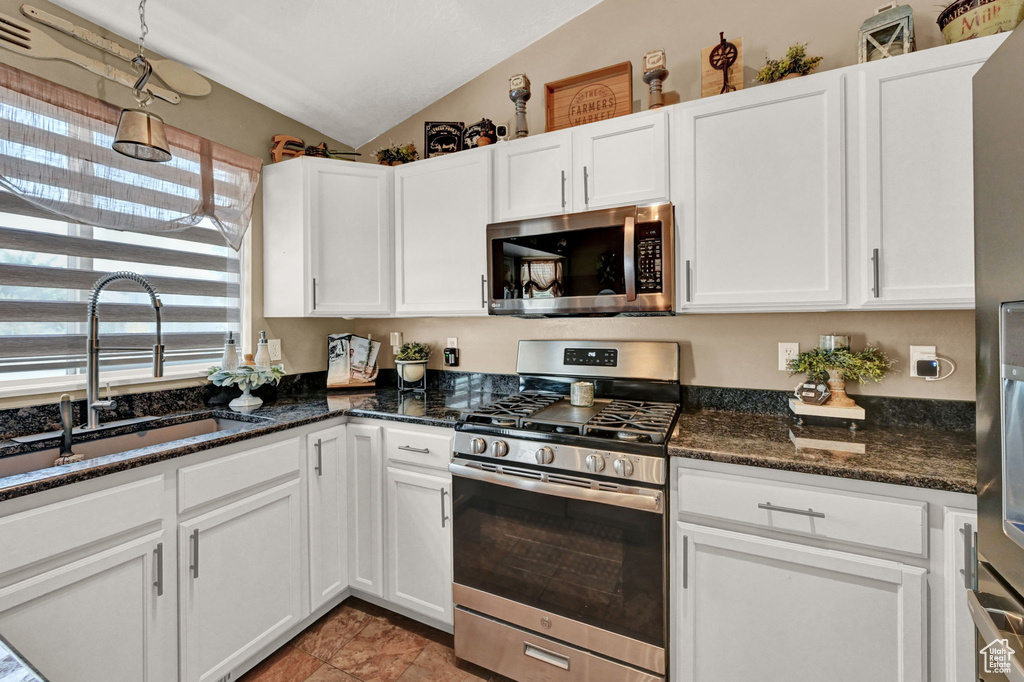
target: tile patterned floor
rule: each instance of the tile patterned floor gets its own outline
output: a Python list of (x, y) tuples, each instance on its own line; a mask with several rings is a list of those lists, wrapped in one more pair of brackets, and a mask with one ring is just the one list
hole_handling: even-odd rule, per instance
[(356, 598), (349, 598), (316, 622), (241, 678), (240, 682), (513, 682), (504, 677), (457, 659), (454, 654), (452, 636)]

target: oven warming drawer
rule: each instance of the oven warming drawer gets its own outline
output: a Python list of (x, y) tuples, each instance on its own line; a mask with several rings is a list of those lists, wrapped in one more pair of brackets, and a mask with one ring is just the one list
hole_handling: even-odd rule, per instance
[(622, 682), (664, 682), (664, 676), (656, 676), (598, 656), (594, 654), (456, 607), (454, 614), (455, 652), (458, 657), (521, 682), (591, 682), (599, 680)]

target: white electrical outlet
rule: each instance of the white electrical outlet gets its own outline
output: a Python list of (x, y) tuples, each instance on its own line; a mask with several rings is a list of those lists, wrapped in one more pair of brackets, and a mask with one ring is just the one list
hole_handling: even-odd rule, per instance
[(448, 337), (446, 345), (447, 348), (458, 348), (458, 342), (457, 337)]
[(271, 362), (278, 362), (282, 360), (282, 348), (280, 339), (268, 339), (268, 351)]
[(910, 377), (920, 377), (917, 371), (917, 362), (920, 360), (936, 360), (936, 346), (920, 346), (910, 345)]
[(778, 345), (779, 361), (779, 365), (778, 369), (781, 371), (789, 371), (788, 363), (799, 354), (799, 343), (780, 343)]

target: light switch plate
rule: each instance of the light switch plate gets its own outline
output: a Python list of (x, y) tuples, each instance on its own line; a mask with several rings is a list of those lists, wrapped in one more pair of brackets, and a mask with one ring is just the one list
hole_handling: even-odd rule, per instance
[(910, 377), (925, 378), (920, 376), (917, 372), (917, 362), (920, 360), (934, 360), (936, 357), (936, 346), (918, 346), (910, 345)]
[(779, 365), (778, 369), (781, 371), (789, 371), (788, 366), (788, 362), (796, 357), (799, 353), (799, 343), (784, 343), (780, 342), (778, 345), (779, 361)]

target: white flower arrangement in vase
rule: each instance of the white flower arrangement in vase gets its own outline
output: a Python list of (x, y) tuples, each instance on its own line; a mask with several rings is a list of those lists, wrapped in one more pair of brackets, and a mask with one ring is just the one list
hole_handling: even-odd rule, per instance
[(259, 397), (251, 395), (250, 391), (266, 384), (277, 385), (285, 374), (282, 363), (265, 368), (252, 365), (241, 365), (234, 369), (223, 369), (217, 366), (211, 367), (208, 372), (208, 378), (214, 385), (221, 386), (237, 385), (244, 393), (229, 403), (229, 407), (239, 411), (255, 409), (261, 405), (263, 401)]

